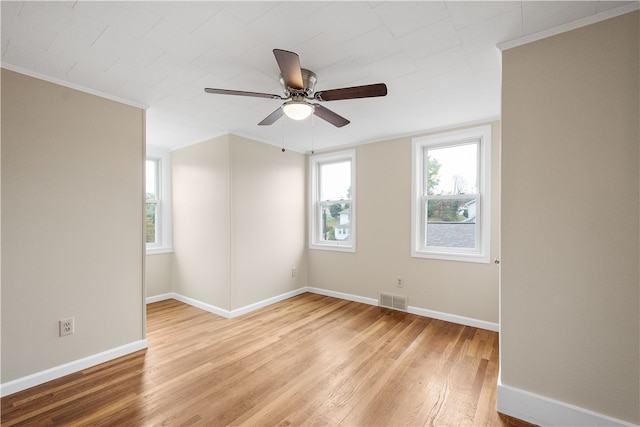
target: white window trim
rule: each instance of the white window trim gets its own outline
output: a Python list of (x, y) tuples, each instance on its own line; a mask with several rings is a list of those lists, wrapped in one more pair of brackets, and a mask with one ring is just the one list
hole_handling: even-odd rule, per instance
[[(309, 183), (310, 187), (309, 192), (310, 197), (309, 202), (309, 249), (325, 250), (347, 252), (356, 252), (356, 153), (354, 149), (327, 154), (310, 156), (309, 161), (309, 170), (310, 176)], [(351, 162), (351, 189), (350, 193), (351, 199), (350, 205), (351, 239), (348, 241), (322, 241), (320, 238), (321, 229), (320, 228), (321, 215), (318, 206), (319, 189), (318, 170), (318, 166), (322, 164), (333, 163), (347, 160)]]
[(147, 145), (146, 150), (146, 160), (153, 160), (157, 161), (159, 186), (158, 190), (159, 194), (158, 208), (156, 212), (157, 230), (157, 242), (152, 244), (146, 244), (146, 254), (156, 254), (173, 252), (172, 239), (172, 200), (171, 196), (172, 192), (171, 177), (171, 150), (163, 147)]
[[(486, 125), (478, 127), (412, 139), (412, 185), (411, 230), (411, 257), (485, 263), (490, 263), (491, 209), (491, 125)], [(425, 213), (422, 198), (424, 176), (425, 170), (423, 150), (427, 147), (453, 145), (480, 140), (479, 159), (479, 219), (476, 230), (477, 235), (477, 249), (472, 250), (461, 248), (428, 248), (423, 243), (424, 232), (423, 217)]]

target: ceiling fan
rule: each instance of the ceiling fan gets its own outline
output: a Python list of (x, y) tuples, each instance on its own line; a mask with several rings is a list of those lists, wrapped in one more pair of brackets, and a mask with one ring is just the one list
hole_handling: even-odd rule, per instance
[(313, 92), (317, 79), (316, 74), (311, 71), (300, 67), (299, 57), (296, 53), (284, 50), (274, 49), (273, 52), (281, 72), (280, 77), (280, 82), (283, 87), (284, 96), (264, 93), (210, 88), (204, 88), (205, 92), (213, 94), (235, 95), (283, 100), (286, 101), (257, 125), (271, 125), (284, 115), (296, 120), (302, 120), (313, 114), (337, 127), (343, 127), (351, 122), (347, 119), (317, 103), (308, 102), (312, 100), (321, 102), (350, 99), (385, 96), (387, 92), (387, 86), (383, 83), (351, 87)]

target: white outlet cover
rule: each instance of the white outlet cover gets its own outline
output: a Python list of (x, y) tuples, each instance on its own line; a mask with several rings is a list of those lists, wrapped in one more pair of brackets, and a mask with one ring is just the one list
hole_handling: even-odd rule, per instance
[(73, 334), (74, 332), (74, 318), (72, 317), (68, 318), (59, 320), (59, 335), (60, 337)]

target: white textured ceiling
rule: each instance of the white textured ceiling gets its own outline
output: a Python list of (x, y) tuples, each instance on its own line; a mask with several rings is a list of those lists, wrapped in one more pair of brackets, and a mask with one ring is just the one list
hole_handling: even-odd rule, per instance
[[(255, 2), (163, 1), (159, 2), (93, 1), (47, 2), (1, 1), (1, 65), (147, 107), (147, 143), (174, 148), (198, 142), (230, 132), (303, 152), (390, 138), (500, 116), (500, 55), (496, 44), (543, 31), (567, 23), (637, 6), (636, 2), (591, 1), (571, 2), (560, 1), (464, 2), (455, 1), (367, 2)], [(205, 94), (202, 88), (209, 87), (282, 94), (277, 64), (271, 51), (275, 48), (298, 52), (302, 66), (318, 74), (317, 90), (384, 82), (388, 87), (387, 97), (327, 102), (322, 105), (351, 120), (351, 124), (339, 129), (317, 118), (296, 122), (284, 117), (270, 127), (256, 125), (282, 103), (278, 100)]]

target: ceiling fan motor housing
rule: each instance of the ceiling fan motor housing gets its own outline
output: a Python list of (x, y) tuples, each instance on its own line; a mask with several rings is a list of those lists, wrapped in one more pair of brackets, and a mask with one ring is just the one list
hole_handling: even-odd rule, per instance
[(303, 88), (292, 88), (287, 86), (282, 75), (280, 75), (280, 83), (283, 87), (284, 92), (286, 97), (290, 97), (301, 96), (306, 98), (310, 97), (314, 92), (317, 77), (315, 73), (307, 69), (301, 68), (301, 71), (303, 83)]

